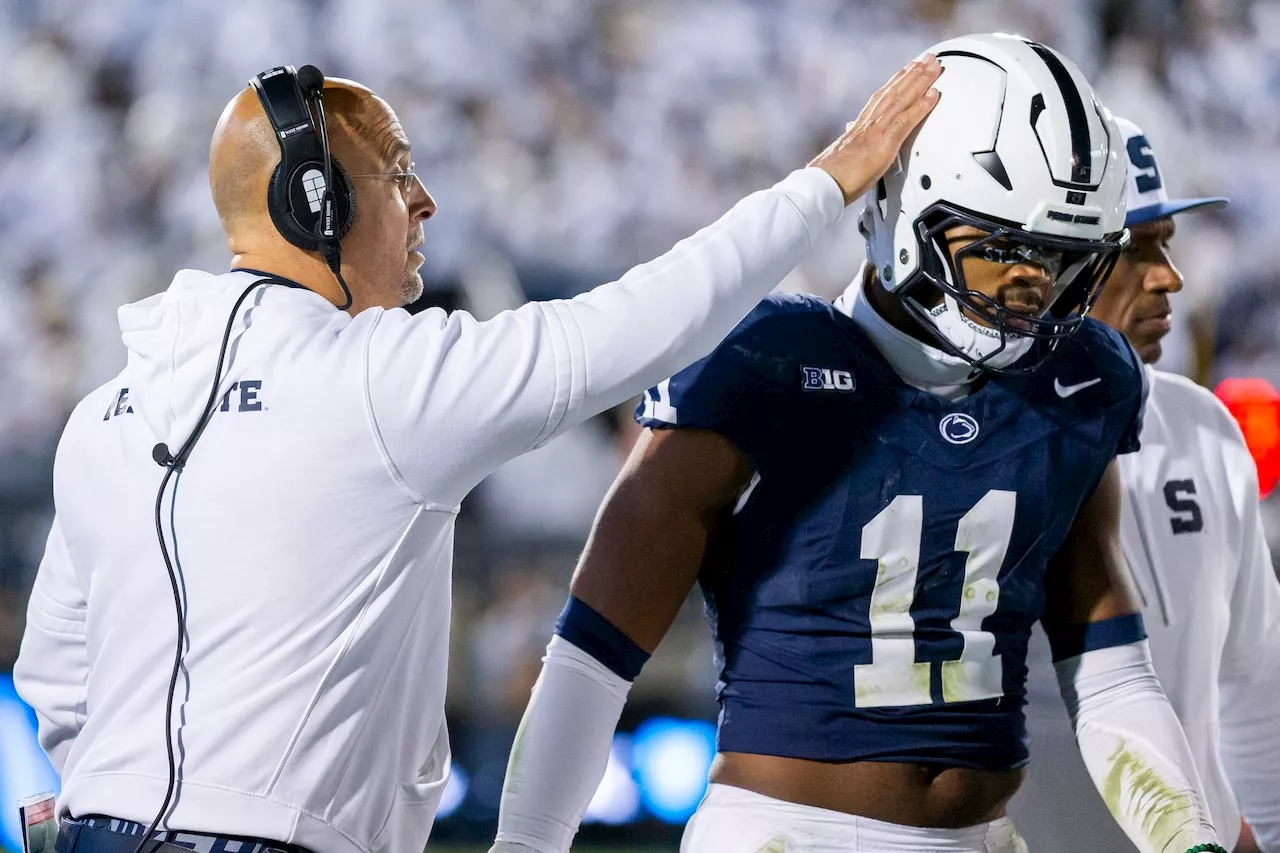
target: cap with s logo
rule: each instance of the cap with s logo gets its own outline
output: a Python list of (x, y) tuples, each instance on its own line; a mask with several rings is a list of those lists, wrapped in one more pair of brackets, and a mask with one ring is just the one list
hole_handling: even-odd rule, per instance
[(1126, 182), (1127, 202), (1126, 227), (1139, 225), (1192, 209), (1224, 206), (1229, 200), (1224, 197), (1169, 199), (1162, 175), (1153, 150), (1144, 132), (1131, 121), (1117, 116), (1116, 120), (1124, 139), (1128, 162)]

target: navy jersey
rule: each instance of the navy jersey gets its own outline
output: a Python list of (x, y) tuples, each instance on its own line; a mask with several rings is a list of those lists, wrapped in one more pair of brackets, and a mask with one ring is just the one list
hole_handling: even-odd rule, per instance
[(727, 437), (753, 461), (756, 475), (706, 559), (700, 580), (715, 638), (720, 672), (720, 750), (824, 760), (914, 761), (996, 769), (1017, 767), (1027, 760), (1023, 707), (1028, 633), (1042, 612), (1044, 569), (1115, 454), (1136, 450), (1146, 384), (1139, 359), (1122, 336), (1092, 319), (1042, 369), (1023, 377), (993, 377), (965, 399), (955, 402), (906, 386), (854, 320), (817, 298), (774, 294), (758, 306), (711, 355), (649, 391), (636, 413), (642, 426), (711, 429)]

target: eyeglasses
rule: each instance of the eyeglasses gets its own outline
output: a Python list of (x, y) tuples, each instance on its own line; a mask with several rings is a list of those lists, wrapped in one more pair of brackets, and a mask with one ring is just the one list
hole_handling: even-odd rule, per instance
[(352, 175), (348, 176), (353, 179), (358, 178), (369, 178), (389, 180), (393, 180), (397, 182), (402, 193), (407, 196), (412, 190), (417, 177), (415, 169), (416, 164), (411, 162), (407, 171)]
[(1056, 278), (1063, 266), (1063, 252), (1024, 244), (1006, 244), (986, 243), (974, 251), (973, 255), (984, 260), (1000, 264), (1011, 265), (1026, 263), (1041, 267), (1049, 278)]

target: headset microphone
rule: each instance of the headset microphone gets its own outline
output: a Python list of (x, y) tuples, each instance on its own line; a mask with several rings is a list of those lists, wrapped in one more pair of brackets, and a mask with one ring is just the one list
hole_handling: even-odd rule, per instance
[(316, 66), (308, 64), (301, 67), (297, 72), (297, 78), (298, 84), (303, 93), (309, 96), (322, 89), (324, 79), (323, 75)]
[(316, 226), (322, 254), (341, 287), (345, 297), (345, 304), (338, 306), (341, 311), (351, 306), (352, 300), (350, 291), (341, 274), (340, 246), (335, 231), (335, 195), (333, 177), (333, 160), (329, 152), (326, 120), (323, 103), (323, 74), (314, 65), (305, 65), (297, 71), (298, 85), (304, 96), (310, 99), (318, 118), (317, 127), (324, 156), (325, 174), (325, 190), (321, 199), (321, 214)]

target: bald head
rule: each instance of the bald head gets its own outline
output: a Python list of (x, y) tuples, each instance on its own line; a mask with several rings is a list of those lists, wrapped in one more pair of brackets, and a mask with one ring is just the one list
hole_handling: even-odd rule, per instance
[(228, 103), (215, 129), (211, 144), (209, 167), (209, 181), (214, 204), (224, 228), (229, 236), (248, 219), (266, 217), (266, 190), (272, 170), (280, 159), (280, 151), (269, 121), (252, 87), (243, 90)]
[(252, 269), (290, 280), (354, 314), (370, 306), (399, 307), (416, 300), (423, 284), (418, 269), (425, 259), (417, 250), (425, 240), (421, 224), (437, 211), (434, 200), (413, 173), (410, 144), (390, 106), (368, 89), (347, 79), (324, 79), (325, 124), (333, 158), (351, 180), (355, 214), (340, 243), (340, 266), (336, 272), (321, 251), (302, 249), (285, 238), (273, 224), (268, 207), (268, 186), (281, 157), (275, 133), (254, 88), (241, 90), (226, 107), (214, 132), (210, 152), (209, 177), (212, 197), (227, 236), (233, 268)]
[[(248, 86), (235, 96), (226, 106), (214, 132), (210, 148), (209, 179), (213, 202), (229, 239), (233, 241), (247, 228), (259, 229), (269, 217), (267, 209), (267, 189), (272, 172), (280, 160), (280, 150), (269, 120), (254, 89)], [(349, 80), (325, 78), (324, 103), (332, 154), (350, 174), (383, 171), (386, 162), (393, 161), (405, 144), (405, 138), (395, 115), (388, 104), (368, 89)]]

